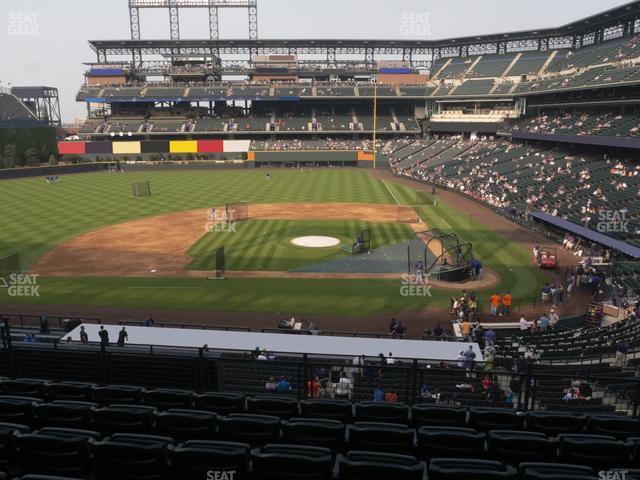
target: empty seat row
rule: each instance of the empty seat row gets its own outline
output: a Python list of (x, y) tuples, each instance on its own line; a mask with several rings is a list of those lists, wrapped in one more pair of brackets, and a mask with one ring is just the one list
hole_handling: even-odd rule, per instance
[(485, 432), (492, 429), (525, 430), (553, 435), (573, 433), (589, 433), (609, 435), (622, 439), (632, 436), (640, 436), (640, 420), (614, 415), (588, 415), (581, 413), (567, 413), (540, 411), (522, 413), (509, 409), (470, 407), (446, 407), (426, 403), (409, 406), (401, 403), (379, 402), (359, 402), (354, 404), (345, 400), (308, 400), (300, 401), (291, 397), (269, 395), (246, 398), (240, 394), (213, 392), (198, 394), (176, 390), (161, 389), (142, 393), (134, 387), (107, 386), (94, 388), (93, 401), (64, 399), (55, 399), (44, 403), (41, 398), (19, 395), (0, 395), (0, 422), (18, 423), (33, 426), (66, 426), (75, 427), (89, 424), (110, 415), (116, 405), (138, 406), (140, 411), (149, 412), (182, 409), (214, 413), (221, 416), (246, 412), (255, 414), (276, 416), (281, 419), (299, 417), (337, 420), (344, 423), (363, 422), (384, 422), (408, 425), (416, 427), (429, 426), (471, 427)]

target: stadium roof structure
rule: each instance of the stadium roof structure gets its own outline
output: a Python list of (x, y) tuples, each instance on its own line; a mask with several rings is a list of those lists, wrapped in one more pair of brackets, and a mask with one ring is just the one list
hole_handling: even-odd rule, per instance
[(566, 220), (541, 211), (530, 212), (530, 216), (537, 219), (584, 238), (637, 259), (640, 258), (640, 248), (634, 246), (622, 241), (613, 238), (598, 232)]
[(374, 65), (376, 57), (383, 55), (392, 55), (416, 68), (430, 68), (433, 61), (442, 57), (448, 57), (536, 50), (547, 50), (563, 48), (576, 48), (632, 35), (640, 29), (640, 0), (617, 7), (559, 27), (436, 40), (397, 39), (383, 40), (376, 39), (362, 40), (338, 39), (242, 39), (148, 40), (144, 39), (126, 40), (91, 40), (90, 45), (97, 55), (98, 62), (107, 64), (110, 56), (129, 56), (135, 65), (141, 64), (143, 55), (231, 55), (234, 59), (223, 59), (223, 65), (242, 65), (248, 68), (252, 58), (258, 55), (275, 54), (310, 55), (324, 55), (326, 60), (317, 61), (318, 65), (330, 66), (336, 63), (336, 55), (364, 55), (359, 59), (367, 65)]

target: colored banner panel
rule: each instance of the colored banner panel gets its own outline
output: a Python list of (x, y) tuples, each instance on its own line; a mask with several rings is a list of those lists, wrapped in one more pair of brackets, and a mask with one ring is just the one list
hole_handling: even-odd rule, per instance
[(141, 154), (141, 142), (137, 141), (127, 141), (125, 142), (113, 142), (112, 146), (113, 150), (113, 154)]
[(85, 154), (86, 150), (85, 142), (66, 141), (58, 142), (58, 151), (60, 155), (77, 154)]
[(244, 152), (248, 152), (250, 148), (251, 140), (224, 140), (224, 153)]
[(169, 153), (169, 141), (161, 140), (155, 140), (151, 141), (142, 141), (142, 153), (148, 154), (155, 153), (160, 153), (165, 154)]
[(251, 151), (250, 150), (247, 154), (247, 161), (255, 161), (255, 152)]
[(87, 142), (86, 147), (86, 154), (113, 154), (112, 147), (112, 142), (104, 141), (99, 142)]
[(170, 153), (198, 153), (198, 141), (170, 141)]
[(198, 153), (220, 153), (224, 152), (224, 142), (221, 140), (199, 140), (197, 149)]
[(361, 150), (360, 149), (357, 153), (357, 160), (360, 161), (373, 161), (375, 156), (371, 153), (366, 152)]

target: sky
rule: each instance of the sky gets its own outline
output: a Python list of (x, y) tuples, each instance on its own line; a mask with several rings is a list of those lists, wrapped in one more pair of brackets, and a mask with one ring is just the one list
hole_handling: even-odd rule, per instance
[[(259, 38), (338, 39), (438, 39), (555, 27), (625, 4), (628, 0), (395, 0), (258, 0)], [(0, 87), (35, 85), (45, 85), (59, 88), (63, 121), (69, 123), (86, 115), (85, 105), (75, 101), (75, 96), (82, 83), (86, 66), (82, 63), (96, 61), (95, 54), (88, 45), (88, 40), (114, 40), (130, 38), (127, 0), (0, 0)], [(169, 20), (167, 10), (142, 10), (141, 15), (142, 39), (169, 39)], [(220, 39), (248, 38), (246, 9), (233, 9), (220, 12)], [(181, 38), (208, 38), (208, 15), (205, 9), (181, 9)]]

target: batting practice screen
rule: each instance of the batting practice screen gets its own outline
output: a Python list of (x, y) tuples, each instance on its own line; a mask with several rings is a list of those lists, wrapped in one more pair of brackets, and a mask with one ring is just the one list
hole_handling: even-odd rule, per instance
[(132, 184), (132, 193), (135, 198), (143, 198), (151, 196), (151, 191), (150, 182), (136, 182)]

